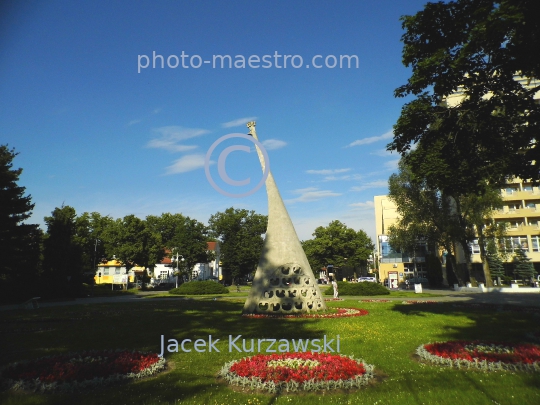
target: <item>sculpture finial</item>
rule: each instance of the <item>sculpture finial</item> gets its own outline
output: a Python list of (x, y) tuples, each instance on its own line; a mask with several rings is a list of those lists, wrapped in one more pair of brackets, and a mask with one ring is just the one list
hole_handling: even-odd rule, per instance
[(257, 138), (255, 130), (256, 123), (255, 121), (251, 121), (246, 124), (246, 125), (249, 129), (249, 135), (253, 136), (256, 140)]

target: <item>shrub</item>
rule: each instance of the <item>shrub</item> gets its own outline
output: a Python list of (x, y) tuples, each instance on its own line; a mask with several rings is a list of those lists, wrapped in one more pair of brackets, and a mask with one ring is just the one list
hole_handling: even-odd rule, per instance
[(191, 281), (169, 291), (170, 294), (181, 295), (195, 295), (218, 294), (224, 294), (229, 293), (229, 290), (219, 283), (212, 281)]
[[(389, 295), (390, 291), (379, 283), (369, 282), (352, 283), (346, 282), (338, 282), (338, 289), (339, 295), (356, 295), (360, 296), (381, 295)], [(333, 295), (333, 288), (331, 287), (324, 291), (324, 295)]]

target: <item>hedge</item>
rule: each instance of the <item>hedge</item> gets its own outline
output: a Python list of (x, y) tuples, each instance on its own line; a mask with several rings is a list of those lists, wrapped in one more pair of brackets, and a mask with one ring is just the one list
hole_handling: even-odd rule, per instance
[[(390, 291), (385, 287), (378, 283), (372, 282), (362, 282), (356, 283), (342, 282), (338, 281), (338, 291), (339, 295), (361, 296), (380, 295), (389, 295)], [(333, 295), (333, 286), (324, 291), (324, 295)]]
[(169, 290), (169, 294), (182, 295), (196, 295), (219, 294), (224, 294), (229, 293), (229, 290), (219, 283), (212, 281), (193, 281), (182, 284), (180, 287)]

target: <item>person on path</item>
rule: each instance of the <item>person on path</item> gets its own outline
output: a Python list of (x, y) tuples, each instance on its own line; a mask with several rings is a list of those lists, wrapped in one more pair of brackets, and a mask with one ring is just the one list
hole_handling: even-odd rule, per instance
[(332, 282), (332, 284), (334, 292), (334, 298), (338, 298), (338, 285), (335, 279)]

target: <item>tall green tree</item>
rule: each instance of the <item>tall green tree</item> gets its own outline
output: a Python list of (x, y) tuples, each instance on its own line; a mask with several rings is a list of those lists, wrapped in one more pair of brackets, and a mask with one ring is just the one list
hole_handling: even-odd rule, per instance
[(505, 274), (503, 261), (501, 259), (496, 248), (496, 244), (492, 238), (487, 244), (487, 249), (486, 258), (489, 264), (490, 273), (492, 277), (497, 277), (497, 285), (501, 287), (501, 279)]
[(165, 254), (160, 234), (150, 229), (147, 225), (145, 221), (133, 215), (128, 215), (121, 219), (118, 219), (108, 225), (103, 235), (106, 242), (107, 255), (110, 259), (113, 255), (125, 265), (128, 270), (137, 265), (147, 268), (151, 268), (163, 258)]
[(25, 195), (25, 188), (17, 184), (22, 171), (21, 167), (13, 170), (13, 161), (17, 154), (14, 149), (9, 149), (7, 145), (0, 145), (0, 250), (1, 254), (0, 267), (0, 300), (6, 300), (21, 299), (32, 293), (30, 286), (38, 276), (40, 269), (41, 242), (42, 234), (37, 225), (28, 224), (24, 222), (31, 216), (34, 206), (31, 202), (31, 195)]
[(221, 258), (224, 276), (233, 280), (246, 276), (252, 273), (256, 270), (263, 244), (263, 239), (262, 235), (266, 232), (268, 219), (267, 216), (243, 209), (235, 209), (232, 207), (227, 209), (223, 212), (219, 212), (211, 216), (209, 220), (209, 226), (212, 236), (220, 241)]
[[(452, 200), (443, 195), (439, 190), (430, 187), (426, 179), (415, 176), (408, 161), (402, 158), (399, 163), (399, 170), (397, 174), (393, 174), (389, 179), (389, 197), (396, 205), (399, 219), (390, 230), (389, 233), (396, 244), (406, 250), (413, 251), (416, 247), (417, 241), (420, 237), (426, 241), (428, 245), (434, 248), (443, 247), (448, 252), (447, 260), (451, 264), (447, 266), (448, 279), (457, 278), (458, 282), (463, 286), (468, 277), (465, 271), (455, 261), (456, 248), (455, 243), (465, 239), (465, 234), (458, 215)], [(464, 244), (468, 250), (468, 243)]]
[(204, 224), (188, 217), (185, 217), (184, 220), (177, 229), (171, 241), (182, 260), (176, 266), (187, 274), (190, 279), (192, 276), (192, 270), (197, 263), (208, 263), (212, 258), (207, 245), (209, 239), (208, 234), (209, 230)]
[[(399, 174), (393, 174), (389, 180), (389, 196), (396, 204), (401, 218), (389, 234), (402, 235), (401, 239), (410, 239), (417, 233), (423, 234), (429, 245), (434, 246), (442, 246), (451, 254), (447, 257), (451, 262), (450, 268), (455, 270), (458, 281), (462, 284), (470, 278), (472, 266), (471, 252), (469, 244), (478, 237), (485, 281), (487, 286), (492, 286), (492, 282), (485, 247), (489, 238), (504, 236), (505, 227), (493, 221), (493, 211), (502, 206), (502, 200), (499, 189), (483, 181), (478, 183), (482, 192), (449, 195), (432, 185), (427, 178), (414, 172), (414, 162), (409, 158), (419, 159), (424, 156), (423, 165), (437, 167), (438, 158), (430, 154), (425, 154), (421, 146), (414, 151), (407, 154), (399, 161)], [(465, 255), (466, 265), (463, 269), (454, 262), (456, 253), (456, 244), (460, 246)], [(451, 177), (451, 172), (446, 174)]]
[(44, 275), (46, 278), (46, 284), (54, 295), (77, 295), (82, 282), (82, 278), (84, 269), (83, 260), (83, 249), (76, 239), (76, 212), (74, 208), (69, 206), (62, 206), (54, 209), (50, 216), (43, 218), (48, 228), (44, 238), (43, 265)]
[[(540, 161), (540, 149), (534, 147), (540, 127), (540, 106), (535, 100), (535, 95), (540, 89), (540, 83), (533, 81), (540, 78), (540, 55), (530, 50), (540, 48), (540, 23), (537, 16), (540, 11), (540, 3), (535, 0), (458, 0), (449, 2), (427, 3), (424, 9), (413, 16), (402, 16), (404, 35), (403, 64), (412, 68), (412, 74), (407, 83), (394, 91), (397, 97), (415, 96), (413, 100), (405, 104), (394, 128), (394, 140), (387, 147), (404, 155), (415, 142), (426, 153), (432, 151), (438, 155), (437, 166), (413, 164), (414, 173), (429, 179), (430, 185), (453, 197), (481, 192), (483, 184), (500, 185), (510, 176), (538, 180), (539, 174), (536, 162)], [(445, 102), (446, 98), (458, 91), (464, 98), (454, 106)], [(515, 80), (516, 73), (531, 80)], [(418, 155), (418, 163), (425, 157)]]
[(514, 264), (514, 271), (524, 280), (529, 280), (533, 278), (537, 273), (535, 270), (530, 258), (527, 255), (524, 249), (521, 247), (515, 251)]
[(310, 240), (302, 241), (302, 245), (312, 268), (315, 273), (322, 268), (330, 264), (338, 268), (349, 268), (353, 271), (367, 269), (367, 261), (373, 252), (374, 246), (372, 241), (363, 230), (356, 231), (338, 220), (334, 220), (326, 227), (317, 227), (312, 235), (314, 238)]
[[(154, 233), (160, 235), (163, 247), (168, 251), (173, 260), (174, 267), (178, 268), (182, 273), (190, 278), (192, 277), (192, 270), (197, 263), (206, 263), (212, 259), (207, 247), (209, 228), (202, 223), (178, 213), (174, 214), (168, 213), (164, 213), (160, 216), (146, 216), (146, 222), (150, 230)], [(179, 254), (179, 262), (176, 264), (176, 254)]]
[(106, 251), (106, 245), (107, 241), (104, 235), (108, 226), (112, 226), (114, 220), (109, 216), (103, 216), (97, 212), (89, 213), (85, 212), (75, 218), (75, 241), (82, 249), (82, 255), (83, 271), (86, 273), (95, 273), (97, 264), (107, 256)]

